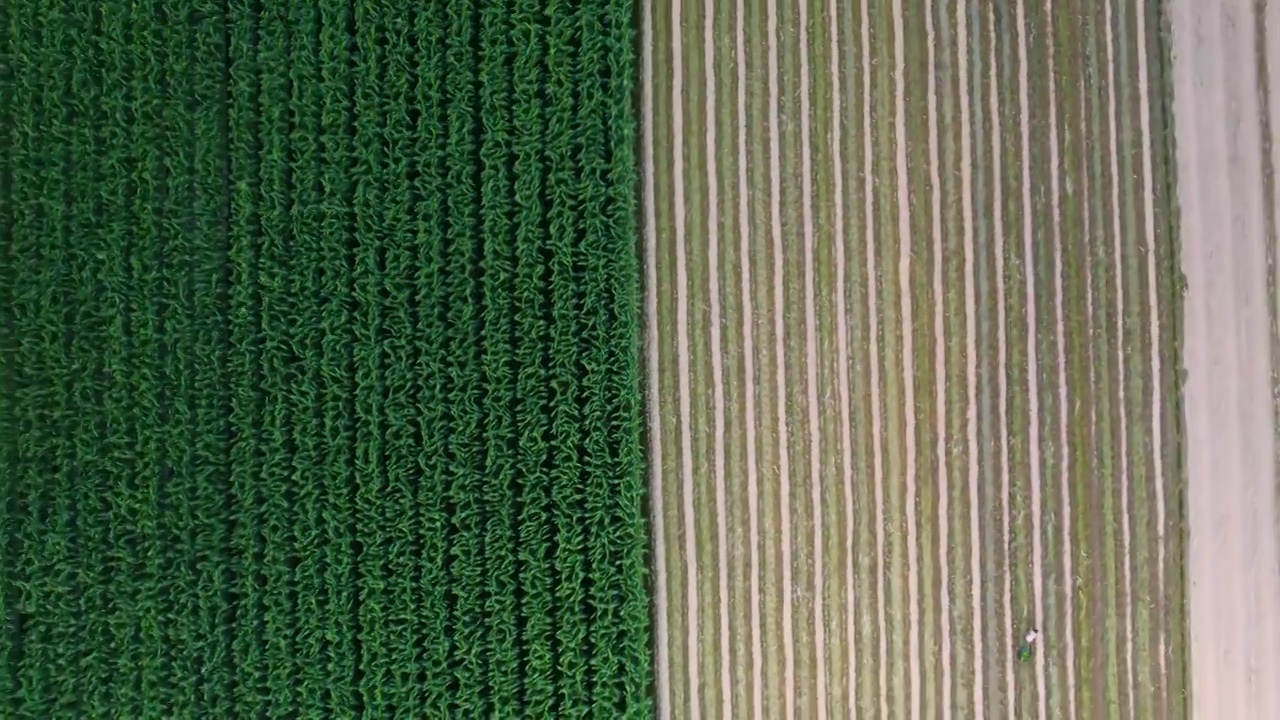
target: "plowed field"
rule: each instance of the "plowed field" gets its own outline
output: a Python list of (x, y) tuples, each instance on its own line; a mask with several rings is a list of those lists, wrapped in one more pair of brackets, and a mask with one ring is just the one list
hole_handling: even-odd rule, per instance
[[(642, 3), (644, 148), (651, 435), (659, 704), (663, 717), (1181, 717), (1185, 715), (1184, 517), (1176, 359), (1180, 282), (1171, 206), (1167, 57), (1156, 3), (855, 0), (646, 0)], [(1030, 660), (1017, 660), (1017, 645), (1032, 626), (1041, 632)]]

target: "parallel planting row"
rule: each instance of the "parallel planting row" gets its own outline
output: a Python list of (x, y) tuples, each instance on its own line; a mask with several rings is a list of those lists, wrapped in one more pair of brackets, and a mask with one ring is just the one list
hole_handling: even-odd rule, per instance
[(0, 713), (3, 717), (642, 717), (652, 712), (640, 375), (632, 7), (629, 1), (452, 0), (420, 6), (380, 0), (285, 2), (7, 2), (0, 10), (4, 48), (0, 236)]
[[(859, 717), (1177, 718), (1186, 716), (1183, 500), (1177, 393), (1178, 269), (1172, 222), (1170, 123), (1160, 3), (1105, 0), (910, 2), (903, 0), (646, 0), (642, 1), (645, 189), (652, 477), (654, 518), (658, 705), (660, 717)], [(1028, 661), (1019, 662), (1017, 648), (1032, 627), (1040, 631)]]

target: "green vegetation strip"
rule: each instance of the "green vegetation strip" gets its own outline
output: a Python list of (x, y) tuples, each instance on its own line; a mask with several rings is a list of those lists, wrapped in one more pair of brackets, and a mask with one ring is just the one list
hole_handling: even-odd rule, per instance
[(4, 4), (0, 190), (0, 717), (647, 717), (652, 714), (638, 319), (633, 7), (630, 0), (579, 5), (551, 0), (453, 1), (419, 9), (383, 0), (332, 0), (295, 4), (76, 0)]

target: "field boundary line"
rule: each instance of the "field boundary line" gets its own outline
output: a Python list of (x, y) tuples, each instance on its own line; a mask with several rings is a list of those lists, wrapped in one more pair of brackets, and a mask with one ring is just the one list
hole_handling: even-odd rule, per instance
[[(650, 513), (653, 525), (652, 549), (654, 572), (654, 635), (656, 702), (657, 716), (662, 720), (671, 718), (670, 639), (667, 615), (669, 603), (667, 581), (665, 520), (663, 516), (664, 499), (661, 428), (662, 420), (659, 405), (659, 318), (657, 293), (649, 291), (645, 299), (648, 331), (647, 350), (649, 414), (650, 486)], [(642, 150), (644, 157), (645, 228), (644, 235), (646, 266), (646, 278), (650, 288), (657, 288), (657, 234), (655, 172), (655, 140), (653, 51), (654, 47), (653, 0), (640, 0), (642, 7)]]

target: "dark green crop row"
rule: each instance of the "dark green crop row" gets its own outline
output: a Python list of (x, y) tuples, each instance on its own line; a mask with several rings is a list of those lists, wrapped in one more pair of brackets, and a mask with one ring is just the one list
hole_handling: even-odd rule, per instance
[(416, 4), (377, 0), (266, 3), (243, 0), (44, 1), (2, 5), (0, 236), (0, 718), (646, 717), (652, 714), (639, 347), (632, 0), (451, 0)]

